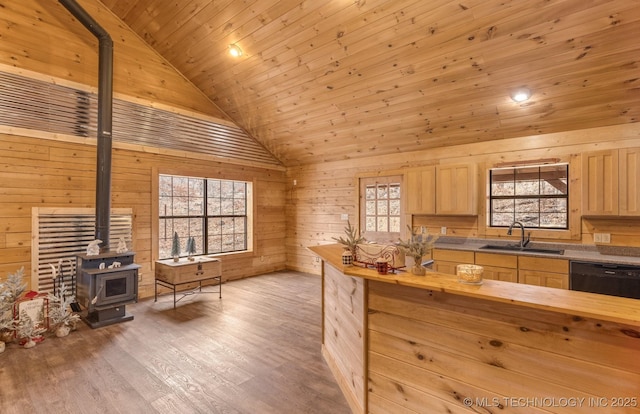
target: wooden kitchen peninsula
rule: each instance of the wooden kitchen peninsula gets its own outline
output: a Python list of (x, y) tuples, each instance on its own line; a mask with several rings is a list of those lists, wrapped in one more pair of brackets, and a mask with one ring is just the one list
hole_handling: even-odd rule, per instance
[(354, 413), (382, 412), (453, 413), (492, 412), (509, 413), (640, 413), (640, 301), (631, 299), (490, 280), (479, 286), (459, 284), (455, 276), (434, 273), (418, 277), (407, 273), (380, 275), (375, 270), (341, 266), (341, 245), (311, 246), (312, 251), (323, 259), (323, 353)]

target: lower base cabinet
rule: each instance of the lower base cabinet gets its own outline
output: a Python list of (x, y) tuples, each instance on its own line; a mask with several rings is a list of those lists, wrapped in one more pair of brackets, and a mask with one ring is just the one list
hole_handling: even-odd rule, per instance
[(518, 261), (518, 282), (526, 284), (556, 288), (569, 289), (569, 261), (565, 259), (545, 258), (535, 257), (519, 256)]
[(434, 263), (433, 268), (436, 272), (456, 275), (456, 268), (458, 264), (476, 264), (484, 267), (483, 278), (487, 279), (564, 289), (569, 289), (569, 260), (563, 259), (509, 254), (491, 253), (444, 249), (435, 248), (433, 252)]
[(470, 251), (466, 251), (442, 249), (433, 249), (432, 255), (434, 262), (433, 268), (436, 272), (456, 275), (456, 268), (458, 264), (474, 264), (475, 257), (474, 256), (474, 252)]
[(499, 280), (509, 282), (518, 282), (518, 265), (517, 256), (511, 255), (505, 255), (490, 253), (479, 253), (475, 253), (475, 264), (482, 266), (484, 270), (483, 275), (484, 279)]

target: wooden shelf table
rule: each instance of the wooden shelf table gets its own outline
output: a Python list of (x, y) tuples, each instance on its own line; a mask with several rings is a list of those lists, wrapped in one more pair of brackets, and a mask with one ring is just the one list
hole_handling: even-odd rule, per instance
[[(202, 292), (202, 281), (213, 280), (218, 282), (218, 291), (213, 293), (219, 293), (219, 298), (222, 298), (222, 284), (221, 263), (219, 259), (207, 257), (198, 257), (193, 260), (182, 258), (177, 262), (172, 259), (160, 260), (155, 262), (155, 300), (157, 303), (158, 293), (158, 285), (173, 289), (174, 309), (178, 301), (189, 295)], [(177, 298), (177, 286), (198, 282), (198, 287), (192, 290), (179, 292), (183, 297)]]

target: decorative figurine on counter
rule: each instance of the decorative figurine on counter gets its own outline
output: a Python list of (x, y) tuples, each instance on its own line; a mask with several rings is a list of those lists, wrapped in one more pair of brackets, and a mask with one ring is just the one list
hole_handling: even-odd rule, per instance
[(125, 241), (123, 237), (122, 236), (119, 240), (116, 252), (120, 254), (120, 253), (124, 253), (128, 251), (128, 249)]
[(97, 239), (90, 242), (87, 248), (87, 256), (92, 256), (99, 255), (99, 247), (98, 245), (102, 243), (102, 241), (98, 239)]

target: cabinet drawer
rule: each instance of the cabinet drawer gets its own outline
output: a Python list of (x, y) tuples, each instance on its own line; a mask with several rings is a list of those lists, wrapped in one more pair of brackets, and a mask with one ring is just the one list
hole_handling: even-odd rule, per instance
[(484, 271), (482, 276), (486, 279), (497, 280), (514, 283), (518, 282), (518, 273), (517, 269), (513, 268), (498, 267), (490, 266), (483, 266)]
[(569, 262), (565, 259), (543, 258), (539, 257), (523, 256), (519, 256), (518, 263), (519, 269), (532, 270), (544, 272), (548, 272), (568, 274), (569, 270)]
[(475, 264), (485, 266), (491, 266), (505, 268), (509, 268), (516, 269), (518, 265), (518, 257), (514, 255), (499, 254), (491, 253), (475, 253)]
[(455, 262), (437, 261), (435, 261), (433, 267), (434, 272), (456, 275), (456, 270), (459, 263)]
[(474, 252), (470, 251), (447, 250), (445, 249), (433, 249), (433, 259), (436, 261), (445, 261), (454, 262), (474, 264)]

